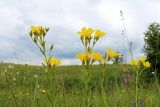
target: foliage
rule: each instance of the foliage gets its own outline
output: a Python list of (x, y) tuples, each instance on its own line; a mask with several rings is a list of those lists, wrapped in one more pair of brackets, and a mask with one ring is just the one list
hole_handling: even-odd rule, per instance
[(151, 23), (148, 27), (145, 33), (143, 34), (145, 35), (144, 39), (145, 43), (144, 47), (144, 51), (147, 57), (147, 58), (151, 64), (151, 68), (150, 72), (153, 72), (154, 69), (155, 74), (158, 74), (160, 78), (160, 59), (159, 61), (160, 55), (160, 24), (156, 22), (153, 23)]
[[(13, 98), (12, 100), (11, 95), (9, 92), (9, 86), (6, 82), (4, 77), (3, 70), (6, 69), (10, 82), (10, 86), (15, 94), (20, 107), (32, 107), (33, 97), (36, 79), (38, 78), (35, 75), (39, 74), (39, 80), (36, 100), (35, 107), (83, 107), (85, 106), (84, 101), (84, 85), (82, 71), (82, 66), (57, 66), (55, 69), (55, 86), (51, 87), (47, 81), (48, 76), (41, 66), (10, 65), (14, 67), (10, 68), (8, 64), (0, 64), (0, 69), (1, 67), (0, 74), (0, 107), (18, 107), (14, 103)], [(122, 75), (124, 74), (123, 69), (123, 65), (119, 64), (114, 64), (112, 65), (107, 65), (104, 67), (100, 66), (92, 66), (91, 71), (93, 71), (91, 78), (90, 86), (92, 87), (93, 101), (93, 107), (105, 107), (104, 101), (102, 99), (100, 84), (101, 82), (101, 75), (104, 71), (105, 76), (104, 87), (106, 96), (105, 98), (107, 107), (133, 107), (134, 103), (135, 93), (135, 81), (125, 86), (122, 83)], [(140, 81), (139, 86), (139, 97), (141, 102), (145, 105), (140, 107), (160, 107), (160, 101), (159, 97), (160, 95), (159, 91), (160, 87), (159, 88), (153, 83), (145, 83)], [(135, 73), (133, 66), (126, 65), (126, 68), (130, 70), (130, 72)], [(58, 94), (49, 93), (49, 92), (53, 87)], [(53, 102), (53, 106), (49, 102), (48, 95), (52, 102)]]

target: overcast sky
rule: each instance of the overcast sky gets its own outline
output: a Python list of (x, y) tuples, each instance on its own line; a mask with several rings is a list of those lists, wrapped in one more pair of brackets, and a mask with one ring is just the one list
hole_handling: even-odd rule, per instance
[[(135, 58), (136, 58), (144, 54), (142, 50), (144, 43), (143, 39), (144, 35), (143, 34), (147, 28), (148, 25), (153, 22), (160, 22), (160, 0), (0, 0), (0, 59), (9, 62), (23, 63), (34, 64), (41, 64), (42, 55), (36, 46), (29, 37), (28, 32), (31, 25), (40, 25), (45, 26), (50, 28), (50, 29), (47, 35), (47, 40), (48, 44), (54, 42), (55, 46), (53, 55), (62, 60), (62, 64), (77, 64), (81, 62), (75, 58), (76, 53), (80, 52), (83, 48), (78, 36), (76, 34), (83, 26), (90, 27), (96, 29), (100, 29), (106, 32), (107, 36), (98, 41), (95, 47), (95, 50), (100, 52), (105, 51), (110, 47), (119, 52), (123, 52), (123, 41), (121, 33), (123, 28), (123, 26), (120, 15), (120, 10), (124, 11), (125, 22), (129, 40), (133, 42), (132, 50)], [(128, 60), (131, 58), (128, 52)]]

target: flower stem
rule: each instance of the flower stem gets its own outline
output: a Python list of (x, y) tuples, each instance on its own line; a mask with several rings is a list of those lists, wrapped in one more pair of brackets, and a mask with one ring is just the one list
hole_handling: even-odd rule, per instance
[[(11, 88), (10, 89), (10, 85), (9, 85), (9, 89), (11, 93), (17, 107), (19, 107), (19, 105), (13, 92)], [(9, 81), (8, 77), (7, 76), (5, 71), (4, 74), (4, 75), (6, 79), (7, 83), (10, 84)]]
[(137, 70), (136, 72), (136, 107), (138, 107), (138, 83), (139, 77), (138, 79), (139, 75)]
[(35, 89), (33, 102), (33, 107), (35, 106), (35, 102), (37, 94), (38, 83), (39, 75), (39, 73), (36, 80), (36, 82)]

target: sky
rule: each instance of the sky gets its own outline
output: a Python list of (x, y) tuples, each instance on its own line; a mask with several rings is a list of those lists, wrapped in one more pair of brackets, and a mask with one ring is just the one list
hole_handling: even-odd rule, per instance
[[(144, 33), (147, 29), (148, 25), (153, 22), (160, 22), (160, 0), (0, 0), (0, 60), (7, 62), (19, 63), (28, 64), (41, 64), (42, 55), (36, 46), (32, 41), (29, 36), (28, 32), (31, 25), (40, 25), (51, 28), (47, 34), (46, 38), (48, 46), (52, 43), (56, 44), (55, 45), (53, 55), (62, 61), (62, 65), (80, 64), (79, 60), (75, 58), (76, 53), (83, 51), (83, 47), (81, 42), (78, 36), (77, 37), (77, 32), (80, 31), (83, 26), (87, 27), (91, 27), (94, 29), (100, 29), (108, 34), (103, 38), (98, 41), (94, 49), (100, 52), (107, 51), (107, 48), (111, 48), (119, 52), (123, 53), (123, 48), (124, 46), (123, 41), (123, 37), (121, 34), (123, 29), (123, 25), (120, 14), (120, 10), (122, 10), (124, 14), (126, 28), (129, 41), (132, 42), (132, 51), (135, 59), (143, 55)], [(126, 51), (128, 61), (130, 59), (130, 55), (128, 51)], [(126, 40), (125, 42), (126, 47), (128, 46)]]

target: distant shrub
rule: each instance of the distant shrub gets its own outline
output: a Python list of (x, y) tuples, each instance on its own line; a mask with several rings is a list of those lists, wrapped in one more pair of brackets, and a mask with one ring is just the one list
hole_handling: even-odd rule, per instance
[(151, 23), (148, 27), (148, 28), (144, 34), (145, 35), (144, 39), (145, 43), (144, 47), (144, 51), (147, 57), (147, 58), (151, 64), (151, 69), (149, 73), (148, 71), (148, 73), (149, 77), (151, 73), (150, 72), (153, 72), (154, 69), (154, 73), (156, 73), (159, 78), (160, 76), (160, 59), (159, 61), (160, 57), (160, 24), (156, 22), (153, 23)]

